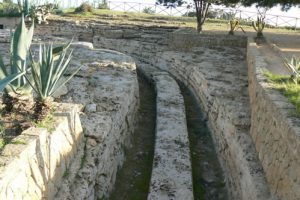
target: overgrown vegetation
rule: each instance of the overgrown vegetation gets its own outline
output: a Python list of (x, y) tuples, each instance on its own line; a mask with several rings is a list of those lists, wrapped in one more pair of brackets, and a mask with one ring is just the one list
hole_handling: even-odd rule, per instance
[(275, 89), (281, 92), (289, 101), (291, 103), (296, 106), (296, 112), (294, 113), (289, 113), (292, 114), (296, 114), (296, 116), (300, 117), (300, 85), (296, 83), (292, 80), (290, 76), (284, 75), (279, 75), (270, 73), (272, 72), (266, 71), (265, 70), (264, 74)]

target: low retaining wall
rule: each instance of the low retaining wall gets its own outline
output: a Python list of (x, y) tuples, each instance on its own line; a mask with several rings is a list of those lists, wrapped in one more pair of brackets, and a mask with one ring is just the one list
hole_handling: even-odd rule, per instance
[(0, 157), (1, 166), (0, 171), (0, 199), (5, 200), (22, 199), (26, 200), (39, 199), (53, 199), (55, 194), (61, 186), (62, 181), (64, 174), (68, 169), (75, 156), (79, 146), (80, 146), (83, 141), (83, 136), (81, 124), (78, 113), (79, 111), (79, 107), (71, 104), (60, 104), (59, 106), (62, 112), (55, 114), (55, 130), (50, 132), (45, 129), (31, 128), (25, 131), (13, 140), (17, 144), (10, 144), (6, 145)]
[(171, 49), (178, 50), (190, 50), (195, 47), (202, 47), (213, 48), (217, 46), (235, 47), (240, 47), (244, 48), (247, 44), (247, 40), (245, 36), (221, 35), (203, 34), (184, 33), (183, 31), (177, 30), (179, 31), (175, 31), (169, 35), (169, 46)]
[(295, 107), (289, 103), (287, 99), (278, 92), (273, 89), (267, 81), (262, 72), (264, 71), (267, 64), (262, 56), (259, 55), (256, 45), (253, 41), (250, 41), (248, 45), (248, 55), (249, 85), (249, 89), (251, 108), (251, 129), (250, 133), (255, 143), (256, 150), (265, 172), (268, 183), (272, 192), (278, 195), (283, 200), (296, 200), (300, 199), (300, 119), (292, 116), (295, 111)]

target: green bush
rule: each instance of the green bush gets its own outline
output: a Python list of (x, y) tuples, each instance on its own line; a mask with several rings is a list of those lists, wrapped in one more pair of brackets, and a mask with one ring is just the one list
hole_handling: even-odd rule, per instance
[(87, 2), (85, 2), (80, 5), (80, 6), (75, 9), (76, 14), (77, 13), (92, 12), (93, 12), (93, 7)]
[(17, 4), (9, 3), (0, 3), (0, 17), (20, 17), (21, 15), (21, 11), (20, 13), (19, 6)]

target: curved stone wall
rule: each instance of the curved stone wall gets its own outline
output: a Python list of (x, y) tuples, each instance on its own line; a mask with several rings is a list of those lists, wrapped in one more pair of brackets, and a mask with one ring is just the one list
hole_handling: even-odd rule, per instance
[(265, 172), (268, 183), (272, 192), (277, 194), (282, 200), (296, 200), (300, 198), (300, 119), (292, 115), (295, 111), (295, 107), (289, 103), (287, 99), (278, 92), (271, 88), (263, 74), (267, 64), (264, 59), (259, 53), (256, 45), (253, 41), (249, 41), (248, 48), (248, 54), (249, 86), (249, 90), (252, 116), (251, 119), (251, 129), (250, 133), (255, 143), (256, 150)]

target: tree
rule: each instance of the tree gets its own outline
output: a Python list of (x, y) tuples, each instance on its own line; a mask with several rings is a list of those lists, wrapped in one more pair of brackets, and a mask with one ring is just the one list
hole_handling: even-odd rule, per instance
[(228, 6), (237, 5), (235, 4), (240, 4), (244, 6), (250, 6), (256, 3), (257, 7), (267, 7), (269, 8), (275, 6), (279, 4), (281, 5), (283, 10), (287, 10), (293, 6), (298, 5), (300, 5), (300, 4), (299, 0), (157, 0), (157, 4), (160, 4), (169, 7), (174, 7), (181, 6), (185, 4), (189, 7), (195, 7), (197, 20), (197, 30), (199, 33), (202, 32), (202, 26), (204, 23), (208, 13), (208, 10), (211, 4), (222, 4)]
[(283, 10), (287, 10), (294, 6), (300, 5), (300, 4), (299, 0), (232, 0), (228, 0), (232, 2), (233, 1), (239, 2), (243, 5), (246, 6), (250, 6), (256, 3), (257, 7), (264, 7), (269, 8), (273, 7), (277, 5), (281, 5), (282, 9)]
[(169, 7), (175, 7), (185, 5), (186, 3), (188, 8), (193, 7), (195, 7), (196, 12), (197, 24), (197, 30), (199, 33), (202, 32), (202, 27), (204, 23), (207, 16), (208, 10), (212, 2), (213, 3), (218, 3), (214, 0), (192, 0), (192, 3), (191, 1), (181, 0), (157, 0), (157, 3)]

